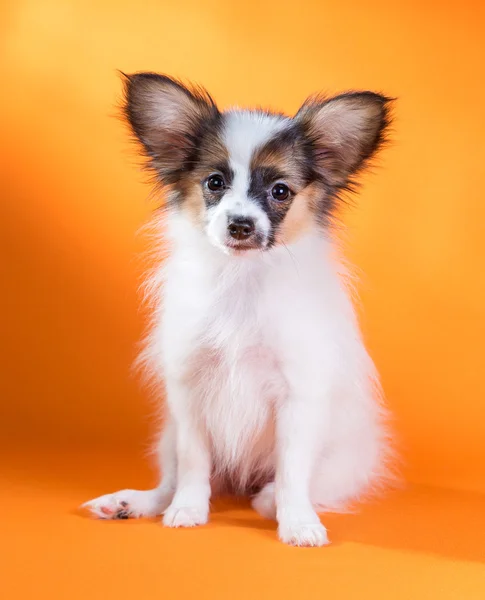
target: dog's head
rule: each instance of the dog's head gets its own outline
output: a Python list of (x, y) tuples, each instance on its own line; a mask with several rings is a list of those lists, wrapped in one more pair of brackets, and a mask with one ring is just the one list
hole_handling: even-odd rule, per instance
[(151, 167), (163, 185), (169, 188), (169, 205), (181, 211), (204, 231), (212, 243), (226, 253), (235, 253), (252, 249), (265, 250), (279, 243), (290, 243), (314, 227), (327, 225), (340, 192), (351, 187), (355, 181), (355, 176), (368, 162), (383, 142), (389, 121), (389, 99), (373, 92), (352, 92), (329, 98), (319, 96), (307, 100), (293, 118), (262, 111), (236, 110), (221, 112), (207, 92), (200, 88), (188, 88), (172, 78), (152, 73), (140, 73), (125, 77), (125, 113), (132, 130), (142, 145)]

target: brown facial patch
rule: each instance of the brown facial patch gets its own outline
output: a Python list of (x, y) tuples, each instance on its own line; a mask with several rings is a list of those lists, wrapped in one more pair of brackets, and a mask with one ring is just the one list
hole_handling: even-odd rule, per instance
[(218, 127), (206, 133), (201, 140), (196, 162), (190, 175), (191, 181), (198, 184), (201, 191), (203, 200), (206, 206), (210, 207), (220, 201), (224, 191), (215, 193), (208, 189), (205, 183), (210, 175), (214, 174), (218, 174), (222, 177), (227, 187), (231, 184), (233, 176), (229, 163), (229, 154), (222, 138), (222, 128)]
[(198, 181), (191, 178), (179, 184), (180, 208), (195, 225), (202, 226), (204, 222), (205, 204), (204, 197), (201, 183)]
[(259, 169), (265, 169), (274, 173), (276, 180), (280, 179), (293, 186), (294, 190), (301, 190), (311, 180), (311, 174), (310, 157), (308, 144), (299, 127), (292, 125), (280, 133), (257, 150), (252, 158), (250, 168), (252, 172)]
[(204, 224), (204, 215), (207, 208), (218, 203), (224, 194), (225, 188), (218, 192), (211, 191), (206, 184), (208, 178), (213, 174), (221, 175), (226, 185), (230, 186), (233, 176), (232, 172), (229, 166), (229, 155), (226, 147), (222, 140), (220, 127), (207, 131), (200, 141), (197, 153), (193, 158), (193, 163), (188, 166), (178, 182), (174, 186), (177, 192), (181, 209), (186, 212), (193, 222), (201, 226)]
[(318, 221), (318, 207), (323, 196), (324, 192), (319, 184), (315, 182), (306, 187), (294, 197), (276, 234), (276, 243), (290, 244), (296, 241), (313, 228)]
[[(311, 157), (311, 147), (297, 124), (289, 122), (288, 127), (273, 137), (254, 153), (250, 165), (251, 175), (250, 179), (249, 196), (261, 206), (266, 213), (271, 223), (271, 230), (269, 238), (269, 246), (280, 240), (294, 238), (297, 234), (296, 230), (305, 221), (309, 227), (310, 222), (308, 217), (303, 218), (304, 208), (304, 197), (299, 197), (312, 180)], [(283, 184), (288, 187), (291, 193), (288, 198), (280, 199), (273, 197), (272, 190), (275, 184)], [(285, 235), (281, 234), (291, 210), (291, 224)], [(292, 210), (292, 205), (296, 200), (296, 206)], [(296, 226), (297, 221), (300, 225)]]

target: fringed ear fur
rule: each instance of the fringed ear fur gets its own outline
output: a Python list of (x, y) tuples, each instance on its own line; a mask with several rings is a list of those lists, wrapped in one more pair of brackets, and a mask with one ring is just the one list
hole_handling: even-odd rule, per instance
[(347, 93), (327, 99), (319, 97), (307, 99), (296, 115), (295, 120), (300, 123), (314, 148), (314, 157), (318, 173), (328, 185), (338, 190), (351, 185), (353, 176), (365, 166), (370, 158), (375, 154), (385, 139), (387, 129), (390, 123), (390, 109), (391, 99), (372, 92), (365, 91)]
[(133, 75), (124, 75), (124, 96), (123, 111), (134, 134), (141, 144), (152, 168), (156, 171), (163, 184), (175, 183), (197, 148), (197, 143), (202, 133), (209, 123), (221, 115), (210, 95), (202, 88), (188, 88), (176, 80), (166, 76), (153, 73), (138, 73)]

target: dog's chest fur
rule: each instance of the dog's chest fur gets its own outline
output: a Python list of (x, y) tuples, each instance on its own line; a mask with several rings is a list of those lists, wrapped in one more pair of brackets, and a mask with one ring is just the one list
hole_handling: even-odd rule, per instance
[(237, 485), (244, 486), (250, 483), (249, 478), (263, 477), (273, 469), (274, 425), (274, 408), (287, 391), (279, 365), (277, 351), (273, 348), (262, 287), (264, 283), (257, 273), (243, 274), (239, 275), (237, 287), (225, 286), (216, 293), (209, 311), (201, 317), (200, 333), (188, 362), (188, 375), (193, 393), (192, 401), (211, 442), (215, 469), (231, 474)]

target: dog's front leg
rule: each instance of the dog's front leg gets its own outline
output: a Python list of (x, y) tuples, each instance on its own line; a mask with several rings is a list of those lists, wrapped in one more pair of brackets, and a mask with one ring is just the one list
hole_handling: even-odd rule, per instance
[(175, 423), (176, 437), (177, 469), (177, 486), (172, 502), (164, 514), (163, 522), (165, 526), (174, 527), (190, 527), (204, 524), (208, 521), (210, 493), (211, 458), (205, 434), (197, 418), (191, 400), (189, 387), (179, 381), (169, 380), (166, 382), (168, 403)]
[(279, 408), (277, 416), (277, 459), (275, 485), (275, 495), (279, 537), (283, 542), (298, 546), (321, 546), (328, 543), (327, 533), (312, 505), (310, 498), (310, 481), (319, 455), (326, 422), (326, 409), (321, 390), (293, 389)]

